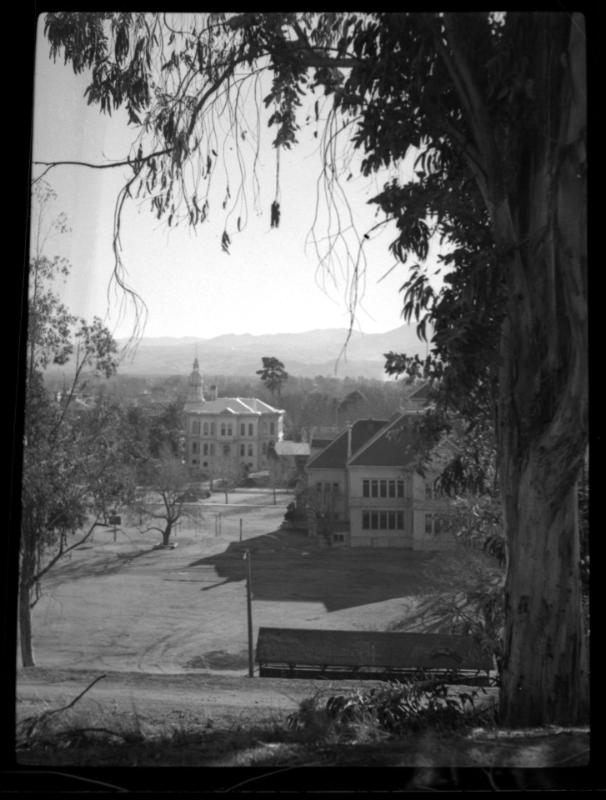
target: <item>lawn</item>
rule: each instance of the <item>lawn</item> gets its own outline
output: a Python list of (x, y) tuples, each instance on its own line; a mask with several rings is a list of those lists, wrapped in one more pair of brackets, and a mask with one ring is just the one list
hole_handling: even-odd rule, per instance
[[(435, 607), (441, 597), (461, 591), (474, 576), (475, 560), (468, 552), (420, 553), (400, 549), (330, 548), (299, 533), (279, 530), (290, 495), (280, 494), (274, 506), (271, 494), (234, 492), (227, 504), (204, 501), (201, 520), (176, 532), (176, 549), (158, 549), (159, 533), (142, 535), (133, 527), (115, 533), (110, 529), (97, 529), (93, 538), (50, 572), (32, 615), (37, 667), (17, 672), (17, 719), (23, 721), (52, 710), (55, 729), (47, 743), (40, 740), (19, 750), (19, 764), (126, 765), (144, 764), (272, 767), (306, 765), (474, 766), (478, 764), (524, 766), (586, 763), (588, 749), (587, 732), (537, 732), (546, 739), (514, 741), (441, 733), (427, 740), (333, 743), (288, 730), (287, 719), (309, 697), (355, 691), (355, 682), (248, 678), (244, 549), (249, 551), (252, 563), (254, 641), (260, 626), (361, 630), (445, 630)], [(114, 731), (106, 743), (81, 737), (65, 748), (71, 732), (92, 727)], [(499, 690), (491, 688), (480, 699), (489, 705), (496, 703)], [(64, 708), (91, 686), (71, 710), (53, 713)]]
[(420, 613), (438, 596), (461, 588), (467, 576), (460, 556), (372, 548), (328, 548), (300, 533), (279, 530), (290, 495), (278, 494), (278, 503), (273, 506), (271, 494), (232, 493), (229, 504), (204, 502), (202, 519), (193, 527), (183, 526), (176, 534), (177, 549), (158, 550), (159, 533), (141, 534), (134, 528), (126, 528), (115, 535), (111, 529), (97, 529), (93, 539), (50, 572), (41, 599), (34, 609), (33, 628), (38, 666), (176, 673), (194, 670), (247, 671), (247, 641), (244, 549), (251, 553), (254, 638), (259, 626), (313, 627), (327, 629), (384, 630), (405, 624), (410, 630), (419, 629)]

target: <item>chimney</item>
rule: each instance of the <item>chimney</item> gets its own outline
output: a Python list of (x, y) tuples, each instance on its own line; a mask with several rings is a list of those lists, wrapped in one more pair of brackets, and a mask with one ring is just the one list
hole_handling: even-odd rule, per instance
[(217, 385), (211, 385), (210, 388), (210, 399), (212, 400), (216, 400), (218, 396), (218, 390)]

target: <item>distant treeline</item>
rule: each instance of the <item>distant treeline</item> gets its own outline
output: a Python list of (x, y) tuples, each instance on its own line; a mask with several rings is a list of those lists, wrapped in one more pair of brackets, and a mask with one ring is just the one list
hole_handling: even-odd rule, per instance
[[(256, 397), (285, 409), (285, 436), (297, 440), (305, 431), (308, 435), (317, 427), (342, 427), (349, 421), (367, 417), (386, 419), (398, 411), (413, 385), (404, 379), (397, 381), (383, 381), (361, 377), (355, 378), (342, 378), (320, 375), (313, 378), (290, 376), (283, 387), (279, 403), (256, 376), (249, 378), (240, 376), (204, 375), (204, 390), (208, 399), (212, 386), (216, 386), (219, 396)], [(114, 397), (128, 403), (163, 405), (174, 402), (183, 403), (187, 394), (189, 376), (148, 377), (119, 374), (109, 380), (96, 380), (92, 378), (85, 382), (82, 391), (84, 398), (93, 398), (101, 394)], [(63, 379), (62, 374), (48, 372), (45, 379), (47, 387), (52, 393), (62, 391)]]

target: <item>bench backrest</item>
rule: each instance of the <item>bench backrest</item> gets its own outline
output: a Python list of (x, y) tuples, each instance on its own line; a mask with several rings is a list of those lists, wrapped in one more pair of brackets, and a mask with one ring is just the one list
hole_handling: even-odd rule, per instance
[(258, 664), (291, 664), (298, 665), (369, 668), (489, 670), (493, 667), (491, 658), (471, 637), (439, 634), (295, 629), (260, 627), (255, 658)]

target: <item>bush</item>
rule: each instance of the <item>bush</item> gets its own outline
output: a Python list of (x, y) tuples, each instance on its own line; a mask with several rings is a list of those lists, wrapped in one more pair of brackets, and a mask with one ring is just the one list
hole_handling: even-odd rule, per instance
[(408, 733), (420, 733), (430, 729), (434, 732), (445, 732), (457, 730), (479, 724), (478, 716), (482, 715), (484, 724), (491, 715), (492, 710), (476, 709), (475, 700), (481, 689), (455, 694), (449, 693), (448, 686), (441, 682), (399, 682), (395, 681), (370, 689), (357, 689), (348, 694), (330, 696), (325, 701), (318, 695), (301, 703), (298, 711), (289, 716), (288, 723), (290, 727), (315, 739), (338, 740), (348, 739), (357, 741), (398, 736)]

